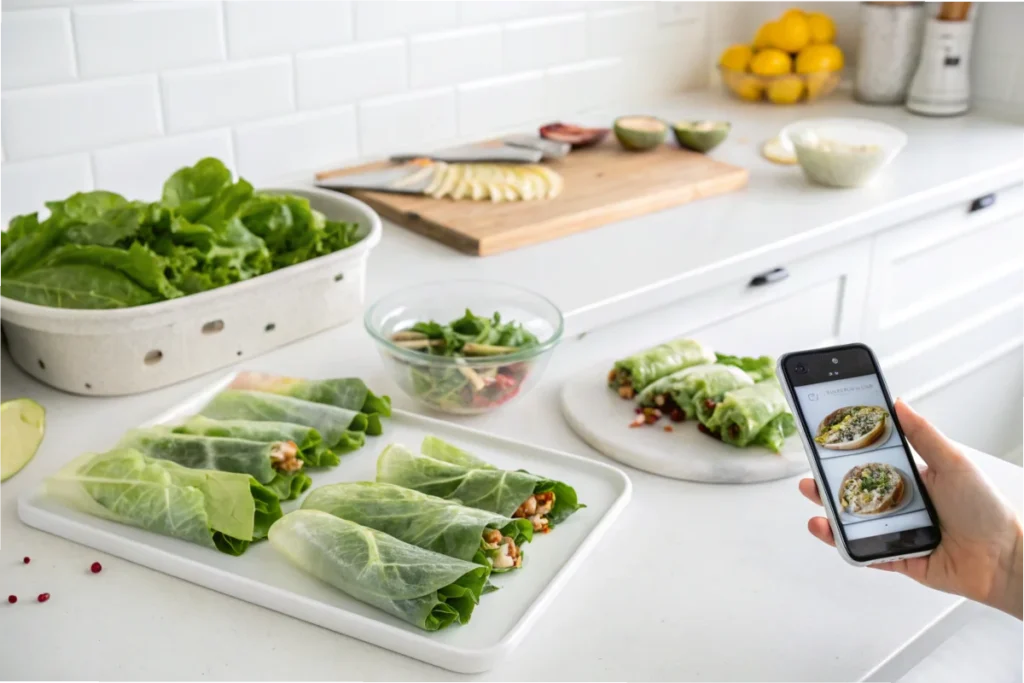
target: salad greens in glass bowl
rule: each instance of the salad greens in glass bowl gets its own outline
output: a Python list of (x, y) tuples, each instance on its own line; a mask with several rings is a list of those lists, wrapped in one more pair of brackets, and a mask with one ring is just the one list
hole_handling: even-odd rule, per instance
[(434, 409), (453, 414), (477, 414), (487, 412), (526, 392), (536, 383), (563, 331), (563, 318), (557, 307), (544, 297), (519, 287), (494, 282), (462, 280), (419, 285), (391, 293), (369, 308), (365, 317), (365, 327), (377, 343), (379, 352), (400, 387), (413, 398)]

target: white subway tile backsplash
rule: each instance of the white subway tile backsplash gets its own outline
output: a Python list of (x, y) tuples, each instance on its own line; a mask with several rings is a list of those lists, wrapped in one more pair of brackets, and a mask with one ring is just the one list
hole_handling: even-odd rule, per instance
[[(217, 156), (261, 182), (360, 157), (434, 149), (463, 138), (479, 138), (555, 116), (564, 118), (632, 95), (659, 96), (706, 84), (709, 73), (703, 32), (719, 15), (708, 15), (707, 3), (604, 2), (513, 0), (145, 0), (3, 0), (0, 28), (0, 158), (4, 171), (4, 213), (95, 185), (143, 198), (155, 198), (167, 174), (206, 155)], [(984, 29), (993, 35), (977, 43), (1016, 59), (1013, 72), (1003, 71), (1009, 97), (1024, 98), (1024, 60), (1018, 50), (996, 47), (1021, 10), (1004, 6), (983, 9)], [(990, 89), (984, 76), (977, 80), (984, 92)]]
[(372, 0), (355, 3), (355, 35), (358, 40), (372, 40), (407, 35), (413, 33), (445, 30), (456, 27), (458, 23), (459, 9), (458, 3), (448, 0), (434, 0), (429, 2), (409, 1)]
[(168, 131), (175, 132), (225, 125), (279, 115), (293, 110), (293, 69), (290, 57), (277, 57), (267, 59), (248, 61), (165, 73), (161, 78), (166, 124)]
[(296, 84), (299, 108), (308, 109), (345, 103), (405, 91), (408, 85), (408, 62), (405, 40), (397, 39), (373, 43), (359, 43), (339, 48), (302, 53), (295, 57)]
[(351, 105), (333, 109), (315, 112), (306, 112), (268, 121), (237, 127), (235, 134), (238, 174), (258, 185), (287, 174), (325, 167), (350, 161), (358, 156), (355, 110)]
[(161, 133), (158, 94), (154, 75), (3, 92), (2, 99), (3, 140), (5, 149), (10, 159), (23, 159), (89, 149), (156, 136)]
[(72, 80), (75, 76), (74, 50), (69, 11), (65, 9), (41, 9), (15, 12), (4, 12), (0, 28), (0, 62), (3, 66), (2, 81), (3, 90)]
[(410, 55), (411, 87), (424, 88), (467, 82), (500, 74), (502, 70), (502, 30), (495, 25), (413, 37), (410, 41)]
[(456, 136), (456, 112), (455, 91), (449, 88), (420, 91), (364, 102), (358, 107), (358, 124), (361, 155), (374, 156), (389, 153), (428, 151), (437, 143), (452, 139)]
[(537, 71), (460, 86), (458, 90), (458, 117), (460, 134), (466, 136), (478, 136), (526, 123), (551, 114), (552, 110), (545, 101), (545, 82), (543, 72)]
[(88, 154), (78, 154), (70, 156), (53, 157), (21, 162), (5, 162), (0, 168), (0, 220), (5, 225), (14, 216), (38, 211), (41, 215), (48, 214), (43, 202), (63, 199), (76, 192), (89, 190), (93, 187)]
[(611, 103), (622, 87), (623, 69), (622, 59), (616, 58), (607, 58), (568, 66), (550, 69), (546, 76), (546, 105), (555, 117), (568, 117), (572, 112), (586, 110)]
[(588, 55), (597, 57), (625, 55), (634, 53), (645, 48), (645, 42), (649, 41), (652, 33), (657, 30), (656, 14), (654, 8), (645, 4), (634, 7), (620, 7), (594, 12), (589, 18), (588, 25), (587, 48)]
[(335, 45), (350, 42), (353, 36), (351, 2), (339, 0), (262, 0), (264, 1), (226, 2), (224, 6), (226, 30), (229, 54), (233, 58), (249, 58)]
[(117, 75), (145, 73), (170, 68), (190, 66), (223, 60), (225, 56), (220, 7), (215, 2), (140, 2), (90, 6), (73, 9), (73, 20), (81, 75), (88, 78)]
[(505, 72), (512, 72), (558, 65), (584, 59), (586, 55), (587, 27), (585, 13), (520, 21), (509, 24), (505, 28), (503, 49)]
[(192, 134), (163, 137), (156, 140), (98, 150), (93, 155), (95, 187), (116, 192), (130, 199), (153, 201), (160, 197), (164, 181), (179, 168), (190, 165), (205, 157), (217, 157), (230, 166), (233, 162), (231, 134), (227, 128)]

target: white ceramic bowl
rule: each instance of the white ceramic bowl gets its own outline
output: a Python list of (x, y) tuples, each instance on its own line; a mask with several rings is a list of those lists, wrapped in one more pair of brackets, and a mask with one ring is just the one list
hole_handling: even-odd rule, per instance
[(801, 120), (787, 126), (780, 132), (779, 139), (784, 146), (792, 150), (805, 174), (812, 182), (833, 187), (859, 187), (867, 184), (877, 176), (880, 170), (891, 162), (907, 143), (907, 136), (902, 130), (886, 124), (868, 119), (845, 118), (821, 118)]

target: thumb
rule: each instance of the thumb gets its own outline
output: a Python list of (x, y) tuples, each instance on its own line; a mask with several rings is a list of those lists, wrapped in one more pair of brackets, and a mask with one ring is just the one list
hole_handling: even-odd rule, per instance
[(897, 399), (895, 407), (899, 423), (910, 444), (927, 464), (938, 472), (959, 462), (963, 456), (955, 446), (936, 428), (901, 399)]

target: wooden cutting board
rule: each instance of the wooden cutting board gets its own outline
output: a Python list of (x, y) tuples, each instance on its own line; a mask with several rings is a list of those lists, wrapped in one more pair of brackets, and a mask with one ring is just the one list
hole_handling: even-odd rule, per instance
[[(567, 158), (544, 163), (563, 176), (565, 183), (563, 192), (555, 199), (501, 203), (433, 198), (424, 196), (360, 191), (350, 193), (368, 204), (384, 218), (464, 252), (475, 255), (489, 255), (554, 239), (610, 223), (676, 206), (701, 198), (725, 193), (745, 187), (749, 171), (678, 147), (670, 142), (648, 152), (627, 152), (612, 138), (597, 147), (573, 151)], [(319, 175), (338, 176), (369, 171), (390, 166), (387, 161)]]

